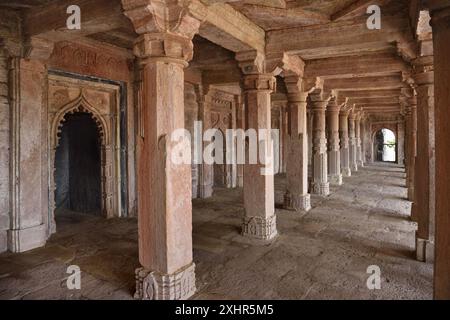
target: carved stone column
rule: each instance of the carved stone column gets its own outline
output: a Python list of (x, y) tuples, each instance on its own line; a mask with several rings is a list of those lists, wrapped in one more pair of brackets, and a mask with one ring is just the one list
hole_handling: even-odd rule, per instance
[(341, 173), (340, 143), (339, 132), (339, 117), (340, 107), (337, 103), (336, 98), (332, 98), (328, 104), (326, 113), (327, 117), (328, 125), (327, 127), (328, 131), (328, 163), (330, 183), (334, 185), (342, 185), (343, 181), (343, 177)]
[(363, 162), (362, 143), (362, 136), (361, 132), (362, 124), (361, 120), (363, 115), (361, 111), (356, 118), (355, 121), (355, 125), (356, 145), (356, 151), (357, 163), (358, 167), (363, 167)]
[(448, 123), (448, 116), (450, 101), (450, 13), (450, 5), (448, 1), (439, 0), (429, 1), (431, 11), (434, 51), (435, 121), (435, 129), (436, 134), (435, 138), (436, 156), (436, 209), (435, 259), (434, 280), (434, 297), (437, 299), (450, 299), (450, 229), (450, 203), (449, 199), (450, 187), (450, 164), (449, 160), (450, 150), (450, 127)]
[(349, 114), (349, 149), (350, 165), (351, 171), (356, 172), (358, 171), (357, 156), (357, 148), (356, 127), (356, 122), (357, 114), (354, 109), (352, 109)]
[(348, 126), (349, 122), (348, 119), (350, 110), (346, 109), (340, 111), (339, 116), (339, 126), (340, 146), (341, 168), (342, 173), (344, 177), (350, 177), (351, 175), (350, 163), (349, 144), (349, 133)]
[[(237, 107), (237, 128), (245, 131), (245, 105), (242, 100), (243, 100), (241, 95), (236, 95), (235, 98), (236, 103)], [(244, 165), (242, 164), (238, 164), (237, 167), (237, 186), (241, 188), (244, 186)], [(245, 148), (245, 144), (238, 144), (237, 147)], [(240, 150), (241, 154), (245, 154), (245, 150)], [(240, 152), (237, 149), (236, 152)]]
[(434, 82), (433, 63), (432, 56), (418, 58), (414, 61), (415, 69), (415, 79), (417, 95), (417, 117), (421, 120), (417, 122), (417, 155), (415, 165), (415, 194), (413, 208), (418, 224), (418, 229), (416, 233), (416, 256), (418, 261), (432, 261), (434, 256), (434, 202), (435, 198), (434, 191), (435, 160), (434, 153)]
[(410, 127), (409, 135), (408, 140), (408, 152), (409, 150), (408, 158), (408, 168), (409, 166), (407, 179), (408, 191), (408, 200), (414, 202), (415, 174), (415, 163), (417, 152), (417, 97), (413, 97), (408, 100), (409, 105)]
[(329, 99), (323, 98), (322, 94), (314, 94), (310, 95), (311, 101), (311, 107), (314, 119), (313, 122), (313, 160), (312, 164), (313, 168), (313, 174), (312, 187), (313, 193), (324, 196), (326, 196), (330, 193), (328, 177), (328, 168), (326, 132), (326, 109)]
[[(203, 129), (202, 136), (204, 131), (210, 129), (211, 123), (211, 114), (210, 110), (211, 106), (211, 98), (209, 94), (209, 86), (196, 86), (197, 94), (198, 98), (199, 112), (199, 121), (201, 121)], [(199, 166), (199, 197), (203, 199), (211, 197), (213, 193), (213, 165), (206, 163), (202, 160)], [(203, 148), (204, 151), (210, 142), (204, 142), (202, 138)]]
[(171, 135), (175, 130), (184, 128), (184, 70), (193, 54), (192, 38), (200, 26), (200, 19), (191, 15), (187, 7), (181, 7), (178, 2), (142, 1), (123, 0), (122, 4), (126, 15), (132, 22), (136, 31), (140, 35), (135, 42), (134, 53), (139, 59), (142, 84), (141, 96), (142, 110), (140, 115), (141, 134), (137, 139), (138, 230), (139, 236), (139, 261), (142, 267), (136, 270), (136, 289), (135, 298), (163, 300), (186, 299), (195, 294), (195, 266), (193, 262), (192, 242), (191, 163), (173, 162), (173, 155), (181, 151), (190, 156), (191, 150), (188, 139), (171, 140)]
[(244, 74), (243, 84), (246, 115), (247, 130), (251, 129), (256, 130), (259, 142), (257, 148), (249, 151), (255, 152), (259, 155), (258, 164), (251, 164), (247, 162), (244, 167), (244, 196), (245, 216), (243, 222), (242, 234), (245, 236), (265, 240), (270, 240), (277, 236), (274, 196), (274, 175), (266, 170), (270, 168), (266, 164), (274, 161), (269, 159), (273, 156), (271, 141), (271, 93), (275, 87), (275, 79), (272, 74), (264, 74), (264, 57), (254, 51), (236, 53), (236, 57)]
[(307, 211), (311, 209), (310, 198), (310, 194), (308, 194), (308, 157), (307, 120), (306, 110), (307, 106), (307, 93), (301, 91), (301, 85), (302, 79), (297, 76), (285, 77), (286, 85), (288, 89), (288, 105), (290, 122), (288, 140), (287, 167), (287, 192), (285, 196), (285, 204), (286, 208), (298, 211)]

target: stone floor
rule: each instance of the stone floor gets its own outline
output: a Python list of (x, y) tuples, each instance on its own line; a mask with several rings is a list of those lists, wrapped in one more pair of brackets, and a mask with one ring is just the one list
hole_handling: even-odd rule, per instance
[[(432, 299), (432, 265), (417, 262), (413, 259), (415, 225), (409, 221), (410, 202), (406, 201), (405, 174), (403, 169), (393, 165), (372, 165), (357, 172), (340, 187), (332, 187), (332, 195), (326, 198), (312, 197), (313, 209), (305, 215), (277, 209), (279, 236), (272, 244), (263, 244), (245, 239), (239, 233), (243, 211), (241, 190), (218, 190), (213, 198), (206, 200), (194, 200), (194, 233), (193, 237), (198, 291), (193, 299)], [(58, 231), (50, 240), (46, 247), (22, 254), (0, 254), (0, 299), (131, 299), (134, 286), (133, 273), (138, 264), (136, 219), (107, 219), (65, 212), (60, 214), (57, 221)], [(67, 266), (77, 264), (82, 270), (81, 290), (68, 290), (66, 286)], [(379, 265), (382, 274), (381, 290), (368, 290), (366, 284), (368, 276), (366, 270), (369, 265)], [(282, 198), (284, 180), (281, 175), (276, 178), (277, 200)]]

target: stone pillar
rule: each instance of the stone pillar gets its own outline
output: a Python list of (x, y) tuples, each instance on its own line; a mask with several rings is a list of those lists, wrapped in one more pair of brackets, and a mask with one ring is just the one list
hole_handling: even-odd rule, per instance
[(397, 161), (399, 165), (404, 165), (405, 141), (405, 124), (403, 120), (399, 119), (399, 121), (397, 127), (397, 150), (398, 154), (397, 157)]
[(253, 51), (236, 53), (236, 58), (239, 62), (244, 74), (243, 85), (246, 110), (246, 122), (248, 125), (247, 130), (252, 129), (256, 130), (259, 142), (257, 148), (253, 148), (252, 152), (256, 151), (259, 156), (258, 164), (251, 164), (247, 162), (244, 167), (244, 198), (245, 216), (243, 220), (242, 234), (245, 236), (262, 240), (270, 240), (277, 236), (274, 196), (274, 175), (269, 172), (263, 172), (269, 168), (263, 164), (268, 162), (269, 153), (273, 154), (271, 142), (271, 93), (275, 87), (275, 79), (272, 74), (266, 74), (262, 72), (264, 68), (261, 64), (264, 64), (264, 58), (260, 54)]
[(350, 110), (346, 109), (347, 110), (342, 110), (339, 114), (339, 128), (340, 146), (341, 168), (342, 173), (344, 177), (350, 177), (351, 175), (350, 163), (349, 144), (349, 133), (348, 126), (349, 122), (348, 119)]
[(417, 153), (415, 165), (415, 194), (413, 208), (418, 224), (418, 229), (416, 233), (416, 256), (418, 261), (432, 261), (434, 256), (434, 232), (432, 232), (434, 221), (434, 177), (435, 173), (434, 140), (434, 77), (432, 56), (418, 58), (414, 61), (415, 71), (415, 79), (417, 95), (417, 117), (421, 120), (417, 122)]
[[(140, 122), (142, 126), (141, 134), (137, 139), (138, 232), (139, 236), (139, 260), (141, 267), (136, 270), (136, 289), (135, 298), (161, 300), (187, 299), (195, 293), (195, 265), (193, 261), (192, 240), (191, 163), (173, 161), (173, 156), (181, 153), (191, 155), (189, 140), (179, 138), (173, 142), (171, 136), (174, 131), (184, 128), (184, 70), (193, 54), (192, 38), (200, 26), (200, 21), (190, 15), (189, 10), (179, 6), (177, 2), (142, 1), (122, 0), (122, 4), (125, 14), (132, 22), (136, 31), (140, 36), (135, 40), (134, 52), (138, 59), (142, 81)], [(164, 15), (152, 15), (148, 9), (149, 5), (157, 12), (164, 12)]]
[(301, 83), (302, 79), (296, 76), (285, 77), (286, 85), (288, 89), (289, 125), (287, 164), (287, 192), (285, 196), (285, 204), (286, 208), (298, 211), (307, 211), (311, 209), (310, 198), (310, 194), (308, 194), (308, 157), (307, 120), (307, 115), (306, 111), (307, 107), (307, 93), (301, 91)]
[(281, 120), (280, 118), (282, 130), (281, 135), (282, 139), (281, 140), (281, 149), (282, 149), (280, 153), (281, 157), (280, 172), (282, 173), (286, 173), (287, 169), (288, 145), (288, 129), (289, 131), (288, 124), (288, 115), (289, 113), (287, 105), (283, 105), (281, 109)]
[(313, 169), (312, 192), (319, 195), (326, 196), (330, 194), (328, 176), (328, 168), (326, 132), (326, 109), (329, 99), (324, 99), (321, 94), (310, 95), (311, 103), (311, 109), (313, 113), (313, 159), (312, 165)]
[(450, 154), (450, 127), (448, 123), (448, 114), (450, 103), (450, 15), (450, 4), (446, 1), (440, 1), (436, 0), (430, 2), (433, 6), (431, 11), (434, 49), (434, 58), (435, 116), (436, 180), (435, 184), (436, 190), (436, 205), (435, 210), (436, 214), (435, 253), (434, 286), (434, 297), (437, 299), (450, 299), (450, 199), (449, 195), (450, 191), (450, 164), (449, 160)]
[(332, 98), (328, 104), (326, 113), (327, 117), (328, 127), (327, 125), (328, 133), (328, 161), (329, 175), (330, 183), (334, 185), (342, 185), (343, 181), (343, 177), (341, 173), (340, 141), (339, 132), (339, 119), (340, 107), (337, 103), (336, 98)]
[(357, 156), (357, 148), (356, 127), (356, 112), (352, 109), (349, 114), (348, 121), (349, 119), (349, 147), (350, 167), (351, 171), (356, 172), (358, 171)]
[(307, 108), (307, 124), (308, 144), (308, 165), (311, 166), (312, 164), (312, 157), (313, 151), (312, 153), (313, 147), (313, 113), (311, 109), (309, 108)]
[(359, 112), (356, 117), (355, 120), (355, 129), (356, 149), (356, 158), (357, 166), (359, 167), (363, 167), (362, 152), (362, 141), (361, 128), (361, 124), (362, 112)]
[[(204, 131), (210, 129), (211, 125), (211, 98), (209, 94), (209, 86), (207, 85), (205, 86), (196, 86), (197, 90), (198, 103), (199, 107), (199, 121), (201, 121), (203, 128), (202, 137)], [(199, 166), (199, 197), (203, 199), (211, 197), (213, 193), (213, 165), (206, 163), (202, 160)], [(212, 142), (205, 142), (202, 138), (203, 150)]]
[[(414, 193), (415, 163), (417, 152), (417, 101), (416, 97), (413, 97), (408, 100), (409, 106), (409, 123), (410, 127), (408, 141), (408, 174), (407, 178), (408, 186), (408, 200), (414, 202)], [(416, 221), (413, 214), (414, 219), (412, 220)]]
[(361, 167), (364, 167), (364, 165), (366, 162), (366, 115), (364, 114), (361, 118), (360, 126), (361, 148), (361, 155), (360, 153), (361, 159)]
[[(235, 97), (235, 101), (237, 108), (237, 128), (245, 131), (245, 106), (242, 101), (242, 96), (240, 95), (236, 95)], [(237, 167), (237, 186), (241, 188), (244, 186), (244, 165), (242, 164), (238, 164)], [(237, 147), (240, 146), (244, 148), (245, 148), (245, 144), (238, 144)], [(241, 150), (241, 154), (245, 154), (245, 150)]]

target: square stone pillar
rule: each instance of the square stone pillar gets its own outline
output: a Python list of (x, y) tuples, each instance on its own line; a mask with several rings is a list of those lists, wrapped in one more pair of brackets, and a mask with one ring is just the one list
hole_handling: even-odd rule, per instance
[(436, 162), (436, 179), (435, 183), (436, 191), (436, 211), (435, 258), (434, 281), (434, 298), (450, 300), (450, 199), (449, 195), (450, 191), (450, 127), (448, 121), (450, 101), (450, 13), (450, 5), (448, 1), (434, 0), (429, 3), (431, 6), (431, 23), (433, 31), (434, 55), (435, 132)]
[[(415, 164), (417, 152), (417, 97), (413, 97), (408, 100), (409, 106), (409, 110), (408, 112), (410, 129), (408, 133), (409, 134), (408, 141), (408, 165), (407, 178), (408, 196), (408, 200), (414, 202), (415, 174)], [(414, 219), (412, 220), (416, 221), (415, 216), (413, 215)]]
[[(202, 125), (203, 132), (200, 132), (203, 138), (203, 133), (211, 127), (211, 97), (209, 94), (209, 86), (196, 86), (197, 96), (198, 96), (199, 114), (199, 121), (201, 121)], [(213, 165), (206, 163), (202, 160), (199, 166), (199, 198), (205, 199), (211, 197), (213, 193)], [(205, 142), (202, 137), (203, 150), (212, 142)]]
[(350, 113), (348, 118), (349, 122), (349, 147), (350, 167), (351, 171), (356, 172), (358, 171), (357, 154), (357, 148), (356, 127), (356, 121), (357, 115), (353, 108)]
[(434, 206), (435, 197), (434, 190), (435, 176), (434, 135), (434, 85), (433, 60), (432, 56), (417, 58), (414, 62), (416, 72), (414, 77), (416, 85), (417, 97), (417, 117), (421, 120), (417, 122), (417, 153), (415, 165), (415, 186), (414, 190), (415, 194), (413, 208), (414, 216), (417, 217), (418, 229), (416, 233), (416, 258), (420, 261), (433, 261), (434, 255)]
[(243, 221), (242, 234), (245, 236), (255, 238), (262, 240), (270, 240), (277, 236), (274, 196), (274, 175), (269, 173), (264, 173), (269, 153), (273, 154), (271, 143), (271, 93), (275, 87), (275, 78), (270, 74), (252, 74), (244, 76), (244, 98), (246, 109), (246, 114), (247, 130), (256, 130), (259, 142), (257, 148), (252, 150), (246, 150), (249, 152), (257, 151), (258, 157), (258, 164), (252, 164), (248, 163), (248, 158), (244, 167), (244, 198), (245, 216)]
[[(136, 298), (164, 300), (171, 299), (187, 299), (196, 291), (192, 246), (191, 166), (187, 163), (177, 163), (172, 160), (173, 153), (182, 150), (190, 155), (190, 144), (188, 140), (172, 141), (171, 135), (175, 130), (184, 128), (184, 69), (187, 65), (186, 58), (177, 48), (189, 48), (191, 40), (158, 33), (148, 33), (140, 36), (136, 42), (135, 53), (140, 59), (142, 85), (141, 98), (142, 136), (137, 138), (137, 172), (138, 206), (139, 258), (142, 267), (136, 270)], [(162, 45), (175, 50), (168, 56), (160, 56), (156, 49)]]
[[(289, 93), (288, 94), (289, 120), (288, 141), (287, 166), (287, 192), (285, 196), (285, 208), (292, 209), (298, 211), (307, 211), (311, 209), (310, 198), (310, 194), (308, 194), (308, 157), (307, 120), (307, 115), (306, 111), (307, 105), (307, 93), (298, 91)], [(300, 89), (301, 83), (301, 79), (295, 76), (289, 78), (285, 77), (285, 82), (292, 83), (296, 83), (299, 85), (286, 85), (290, 88), (296, 88)]]
[(340, 111), (339, 116), (339, 127), (340, 147), (341, 167), (341, 171), (344, 177), (350, 177), (351, 175), (350, 163), (349, 144), (349, 133), (348, 126), (349, 122), (348, 119), (350, 110), (346, 109)]
[(328, 157), (327, 153), (326, 126), (326, 109), (329, 99), (324, 99), (321, 94), (310, 95), (311, 103), (311, 109), (313, 113), (313, 160), (312, 164), (313, 168), (312, 192), (322, 196), (326, 196), (330, 194), (328, 175)]
[(362, 126), (361, 117), (362, 119), (362, 112), (359, 112), (355, 120), (355, 126), (356, 146), (356, 159), (358, 167), (363, 167), (362, 138), (361, 130)]
[[(238, 129), (241, 129), (245, 131), (245, 105), (242, 101), (242, 95), (235, 95), (235, 103), (237, 107), (236, 109), (237, 115), (236, 125)], [(241, 188), (243, 188), (244, 184), (244, 164), (238, 164), (237, 167), (237, 186)], [(238, 144), (237, 148), (238, 147), (240, 146), (244, 148), (246, 147), (242, 144)], [(239, 151), (243, 154), (245, 154), (245, 150), (243, 150)], [(238, 150), (235, 151), (238, 152)]]
[(328, 126), (327, 125), (328, 133), (328, 161), (329, 175), (330, 183), (334, 185), (342, 185), (343, 181), (343, 177), (341, 173), (340, 141), (339, 134), (339, 117), (340, 107), (337, 103), (336, 98), (332, 98), (328, 104), (326, 113)]

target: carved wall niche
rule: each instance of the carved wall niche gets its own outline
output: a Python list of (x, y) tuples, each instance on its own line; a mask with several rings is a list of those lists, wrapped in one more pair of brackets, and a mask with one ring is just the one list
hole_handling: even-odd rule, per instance
[(120, 194), (120, 141), (118, 137), (120, 130), (120, 123), (118, 119), (120, 104), (120, 94), (119, 87), (114, 85), (94, 82), (56, 75), (49, 75), (48, 104), (49, 148), (49, 204), (51, 231), (55, 231), (54, 213), (55, 207), (55, 157), (60, 138), (59, 136), (67, 115), (78, 112), (84, 112), (89, 114), (97, 125), (101, 140), (101, 209), (104, 216), (109, 218), (120, 216), (121, 201)]

